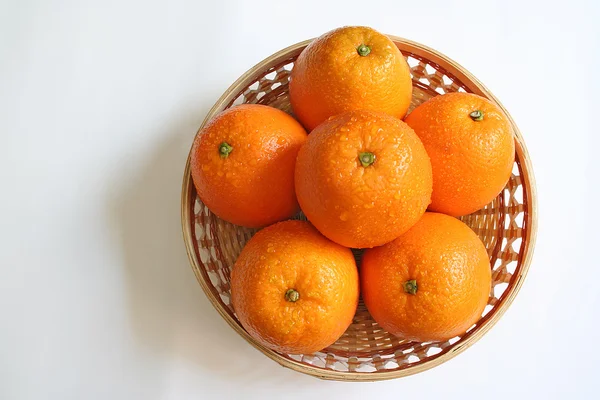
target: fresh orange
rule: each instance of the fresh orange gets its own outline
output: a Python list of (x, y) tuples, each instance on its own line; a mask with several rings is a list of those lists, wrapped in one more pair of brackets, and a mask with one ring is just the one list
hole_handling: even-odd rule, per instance
[(232, 302), (237, 316), (244, 328), (261, 344), (279, 352), (297, 354), (313, 353), (333, 344), (345, 331), (351, 323), (356, 310), (359, 294), (359, 280), (356, 265), (351, 251), (328, 240), (307, 222), (290, 220), (270, 226), (260, 231), (246, 244), (232, 270), (231, 281)]
[(372, 316), (384, 329), (397, 336), (415, 341), (443, 341), (462, 334), (479, 320), (487, 302), (491, 287), (491, 267), (486, 250), (482, 242), (469, 227), (457, 219), (446, 215), (428, 212), (406, 233), (387, 245), (367, 250), (363, 256), (361, 270), (361, 285), (364, 302)]
[(415, 131), (422, 141), (431, 159), (433, 171), (433, 192), (430, 210), (457, 216), (467, 215), (482, 208), (494, 199), (506, 185), (511, 175), (515, 157), (515, 146), (511, 126), (506, 116), (498, 106), (484, 98), (473, 94), (461, 93), (452, 93), (433, 98), (414, 109), (405, 120)]
[(203, 203), (219, 217), (234, 224), (250, 227), (261, 227), (293, 216), (299, 210), (294, 190), (294, 169), (297, 153), (306, 139), (307, 135), (303, 127), (289, 115), (280, 110), (263, 105), (247, 104), (225, 110), (208, 123), (196, 136), (191, 152), (191, 168), (193, 180), (198, 194)]
[(412, 84), (409, 66), (395, 44), (386, 36), (368, 27), (342, 27), (329, 32), (316, 39), (305, 48), (295, 62), (289, 87), (291, 104), (295, 114), (307, 129), (311, 130), (329, 117), (349, 110), (362, 109), (385, 112), (401, 119), (408, 110), (412, 95)]
[(412, 129), (401, 120), (383, 113), (359, 110), (349, 112), (330, 118), (314, 130), (298, 154), (295, 177), (297, 197), (302, 210), (319, 231), (332, 240), (347, 247), (364, 248), (382, 245), (396, 238), (410, 228), (422, 216), (430, 202), (432, 187), (432, 175), (430, 162), (424, 147)]

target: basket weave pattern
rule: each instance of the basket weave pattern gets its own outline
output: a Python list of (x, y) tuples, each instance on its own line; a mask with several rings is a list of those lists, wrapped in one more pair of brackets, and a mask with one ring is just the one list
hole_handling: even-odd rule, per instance
[[(199, 281), (212, 303), (231, 325), (252, 344), (269, 356), (285, 366), (323, 378), (343, 380), (371, 380), (386, 379), (412, 374), (432, 367), (448, 359), (473, 343), (493, 325), (506, 309), (518, 291), (528, 267), (535, 234), (535, 204), (533, 198), (533, 179), (525, 148), (517, 128), (514, 124), (517, 153), (512, 175), (507, 185), (497, 198), (480, 211), (462, 218), (479, 236), (485, 245), (492, 265), (492, 289), (482, 318), (462, 336), (444, 342), (422, 343), (407, 341), (389, 334), (374, 321), (361, 301), (352, 324), (336, 343), (320, 352), (300, 355), (280, 354), (263, 347), (252, 339), (243, 329), (237, 320), (231, 304), (230, 289), (230, 271), (238, 255), (255, 230), (239, 227), (219, 219), (198, 199), (189, 175), (189, 164), (186, 169), (182, 197), (182, 217), (184, 233), (192, 267)], [(304, 42), (279, 52), (252, 69), (229, 89), (211, 111), (205, 122), (224, 109), (243, 103), (261, 103), (291, 112), (288, 94), (288, 82), (293, 62), (308, 42)], [(440, 54), (417, 44), (397, 38), (393, 38), (409, 63), (413, 79), (413, 97), (410, 110), (433, 96), (456, 91), (472, 92), (496, 100), (476, 79)], [(360, 264), (361, 250), (353, 252)]]

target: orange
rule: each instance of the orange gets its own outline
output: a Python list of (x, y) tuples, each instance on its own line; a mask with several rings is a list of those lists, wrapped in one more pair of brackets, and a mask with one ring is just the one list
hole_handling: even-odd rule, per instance
[(508, 119), (499, 107), (485, 98), (473, 94), (461, 93), (452, 93), (433, 98), (416, 108), (405, 120), (415, 131), (422, 141), (431, 159), (433, 171), (433, 192), (430, 210), (457, 216), (467, 215), (481, 209), (495, 198), (502, 190), (510, 178), (515, 158), (515, 146), (512, 130)]
[(329, 32), (316, 39), (307, 46), (296, 60), (292, 71), (289, 89), (291, 102), (294, 113), (307, 129), (311, 130), (329, 117), (349, 110), (362, 109), (385, 112), (399, 118), (404, 117), (410, 105), (412, 94), (412, 84), (409, 66), (395, 44), (386, 36), (368, 27), (342, 27)]
[(294, 169), (296, 156), (307, 135), (302, 126), (289, 115), (280, 110), (263, 105), (247, 104), (225, 110), (208, 123), (196, 136), (191, 152), (191, 168), (193, 180), (198, 194), (203, 203), (219, 217), (234, 224), (250, 227), (260, 227), (291, 217), (299, 211), (294, 189)]
[(491, 267), (485, 247), (475, 233), (466, 225), (457, 219), (443, 214), (426, 213), (419, 222), (403, 235), (385, 246), (368, 250), (363, 255), (361, 270), (362, 295), (366, 306), (374, 319), (387, 331), (399, 337), (417, 341), (444, 341), (465, 333), (481, 316), (487, 302), (491, 287)]
[(260, 231), (246, 244), (232, 270), (231, 281), (232, 302), (237, 316), (243, 327), (262, 345), (281, 353), (306, 354), (321, 350), (335, 342), (349, 326), (355, 313), (359, 295), (359, 278), (354, 258), (350, 250), (334, 243), (322, 236), (315, 228), (305, 221), (284, 221), (268, 227)]
[(369, 111), (351, 111), (329, 119), (314, 130), (298, 154), (295, 176), (297, 198), (302, 210), (314, 226), (328, 238), (347, 247), (364, 248), (382, 245), (396, 238), (410, 228), (422, 216), (430, 202), (432, 187), (432, 174), (430, 162), (424, 147), (412, 129), (402, 121), (387, 114)]

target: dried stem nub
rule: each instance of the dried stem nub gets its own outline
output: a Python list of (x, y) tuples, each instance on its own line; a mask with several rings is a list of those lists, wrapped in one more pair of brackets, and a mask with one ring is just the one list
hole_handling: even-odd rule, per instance
[(411, 279), (411, 280), (406, 281), (403, 286), (406, 293), (408, 293), (414, 295), (417, 293), (418, 287), (417, 283), (415, 279)]
[(293, 303), (299, 300), (300, 295), (299, 294), (295, 289), (288, 289), (285, 294), (285, 299), (288, 301)]
[(370, 54), (371, 50), (372, 49), (368, 46), (364, 44), (362, 44), (357, 47), (357, 51), (360, 56), (364, 57)]
[(483, 111), (480, 110), (476, 110), (472, 112), (469, 115), (473, 121), (479, 121), (483, 120), (484, 116), (484, 115)]
[(221, 158), (227, 158), (230, 153), (232, 152), (233, 148), (234, 147), (230, 146), (227, 142), (222, 142), (219, 146), (219, 153)]
[(360, 153), (359, 154), (359, 160), (363, 167), (367, 167), (371, 165), (375, 162), (376, 158), (376, 157), (373, 153), (369, 152), (362, 152)]

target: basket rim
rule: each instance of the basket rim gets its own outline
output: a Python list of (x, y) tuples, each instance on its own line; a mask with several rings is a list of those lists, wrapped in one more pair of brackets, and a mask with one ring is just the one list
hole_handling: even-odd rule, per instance
[[(249, 343), (268, 357), (287, 368), (326, 380), (351, 381), (375, 381), (392, 379), (411, 375), (425, 371), (443, 363), (461, 353), (474, 344), (494, 326), (509, 308), (522, 286), (531, 264), (537, 234), (538, 212), (535, 180), (531, 160), (521, 133), (511, 115), (491, 91), (472, 74), (455, 61), (434, 49), (414, 41), (392, 35), (388, 35), (402, 50), (421, 54), (425, 53), (428, 60), (435, 63), (451, 67), (453, 74), (462, 81), (471, 83), (473, 92), (494, 101), (507, 116), (513, 129), (517, 153), (521, 163), (521, 175), (523, 190), (523, 203), (527, 206), (524, 215), (524, 223), (528, 228), (524, 230), (522, 258), (522, 265), (516, 282), (491, 317), (480, 326), (465, 340), (457, 345), (452, 345), (448, 351), (435, 358), (426, 360), (414, 366), (399, 370), (368, 372), (351, 372), (330, 370), (309, 366), (281, 355), (265, 347), (252, 338), (234, 318), (213, 299), (214, 294), (205, 277), (198, 273), (202, 263), (198, 260), (194, 250), (190, 211), (191, 170), (190, 163), (191, 147), (187, 159), (183, 177), (181, 197), (181, 215), (182, 231), (189, 262), (199, 283), (208, 299), (216, 310), (235, 331)], [(272, 65), (285, 60), (294, 52), (306, 47), (313, 39), (309, 39), (289, 46), (269, 56), (248, 70), (226, 89), (206, 115), (194, 138), (215, 113), (225, 106), (232, 92), (237, 93), (242, 88), (253, 81), (252, 77), (267, 65)]]

